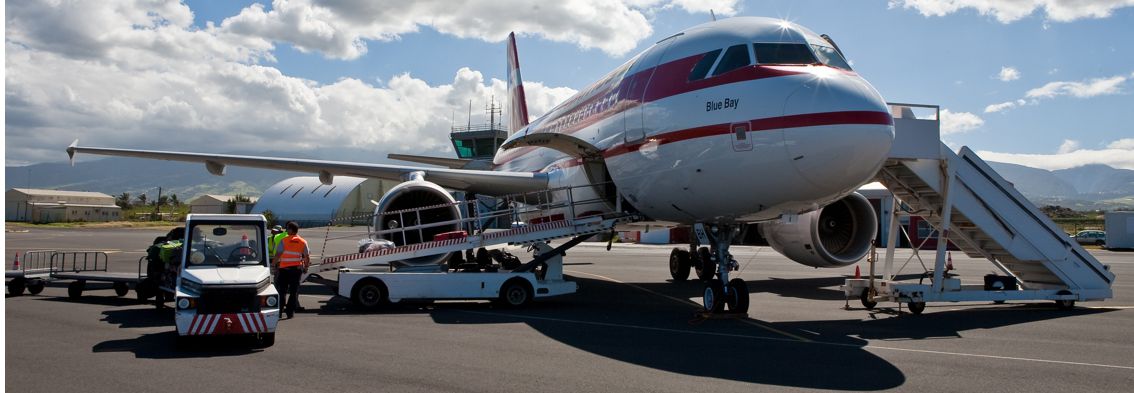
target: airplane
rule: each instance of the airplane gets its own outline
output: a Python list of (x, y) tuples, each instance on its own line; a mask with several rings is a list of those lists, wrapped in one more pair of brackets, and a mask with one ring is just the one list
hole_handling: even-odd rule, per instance
[[(229, 165), (318, 173), (324, 185), (339, 175), (405, 180), (382, 197), (374, 213), (454, 201), (447, 188), (491, 196), (577, 186), (602, 202), (590, 207), (597, 212), (612, 212), (618, 205), (636, 212), (650, 224), (692, 226), (696, 235), (686, 249), (674, 248), (668, 261), (673, 281), (688, 280), (691, 266), (705, 283), (702, 301), (706, 311), (748, 312), (748, 288), (743, 279), (728, 277), (738, 267), (728, 248), (746, 224), (755, 223), (774, 250), (803, 265), (828, 268), (852, 265), (867, 254), (878, 223), (870, 202), (854, 191), (871, 180), (884, 163), (894, 138), (893, 118), (880, 94), (851, 67), (833, 39), (786, 20), (757, 17), (736, 17), (701, 24), (666, 37), (535, 120), (529, 123), (514, 33), (508, 37), (507, 52), (509, 135), (489, 165), (472, 165), (464, 160), (398, 155), (403, 160), (446, 166), (437, 168), (332, 161), (78, 146), (77, 139), (67, 150), (73, 162), (75, 153), (84, 153), (204, 163), (210, 173), (222, 176)], [(449, 217), (436, 217), (434, 223), (459, 217), (455, 209)]]

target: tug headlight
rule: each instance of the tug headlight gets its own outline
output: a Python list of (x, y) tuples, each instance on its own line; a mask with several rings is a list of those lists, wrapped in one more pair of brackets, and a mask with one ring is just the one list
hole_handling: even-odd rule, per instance
[(178, 299), (176, 304), (179, 309), (188, 309), (192, 307), (193, 303), (189, 298), (185, 298), (183, 297)]

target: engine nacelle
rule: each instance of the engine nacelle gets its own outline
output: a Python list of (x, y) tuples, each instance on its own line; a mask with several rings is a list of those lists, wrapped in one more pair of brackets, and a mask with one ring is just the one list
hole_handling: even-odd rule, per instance
[[(461, 211), (455, 200), (448, 192), (438, 185), (417, 177), (412, 180), (404, 182), (390, 189), (379, 201), (375, 211), (374, 227), (376, 231), (381, 231), (444, 222), (453, 222), (450, 224), (440, 225), (418, 230), (417, 229), (381, 234), (380, 238), (392, 241), (398, 246), (432, 241), (435, 235), (442, 233), (461, 230), (461, 225), (456, 221), (462, 218)], [(423, 265), (440, 264), (448, 259), (449, 253), (440, 255), (414, 258), (402, 262), (408, 265)], [(412, 209), (439, 205), (439, 207), (402, 213), (389, 213), (408, 209)]]
[(785, 224), (778, 222), (765, 223), (760, 225), (761, 234), (776, 251), (799, 263), (809, 266), (830, 268), (851, 265), (862, 259), (869, 252), (871, 242), (875, 237), (878, 224), (876, 213), (866, 198), (859, 193), (853, 193), (818, 210), (800, 215), (795, 223)]

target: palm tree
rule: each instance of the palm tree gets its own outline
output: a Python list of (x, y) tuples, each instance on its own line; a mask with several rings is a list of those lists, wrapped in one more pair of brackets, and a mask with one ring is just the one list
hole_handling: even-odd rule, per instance
[(169, 198), (170, 204), (171, 204), (176, 207), (181, 205), (181, 203), (176, 194), (171, 194)]
[(146, 205), (148, 200), (147, 195), (143, 193), (143, 194), (138, 195), (136, 199), (137, 199), (139, 205), (145, 206)]
[(131, 196), (129, 192), (125, 192), (115, 197), (115, 204), (120, 207), (124, 209), (130, 207)]

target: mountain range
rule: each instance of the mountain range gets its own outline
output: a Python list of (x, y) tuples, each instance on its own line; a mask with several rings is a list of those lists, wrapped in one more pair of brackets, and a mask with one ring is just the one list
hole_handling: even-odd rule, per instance
[[(186, 201), (203, 194), (209, 194), (258, 196), (271, 185), (290, 177), (312, 175), (305, 173), (235, 167), (229, 167), (225, 176), (211, 176), (201, 164), (113, 157), (77, 163), (74, 167), (64, 163), (47, 163), (16, 167), (8, 166), (5, 171), (5, 189), (18, 188), (36, 188), (102, 192), (114, 196), (128, 191), (133, 196), (146, 192), (152, 200), (161, 186), (163, 194), (176, 194), (180, 200)], [(1078, 210), (1113, 210), (1119, 208), (1134, 208), (1134, 170), (1117, 169), (1104, 165), (1089, 165), (1068, 169), (1052, 171), (1013, 164), (989, 162), (992, 167), (1036, 205), (1057, 205)], [(407, 164), (388, 159), (371, 151), (349, 149), (314, 150), (304, 154), (272, 152), (238, 152), (228, 153), (301, 158), (333, 157), (340, 161)]]

